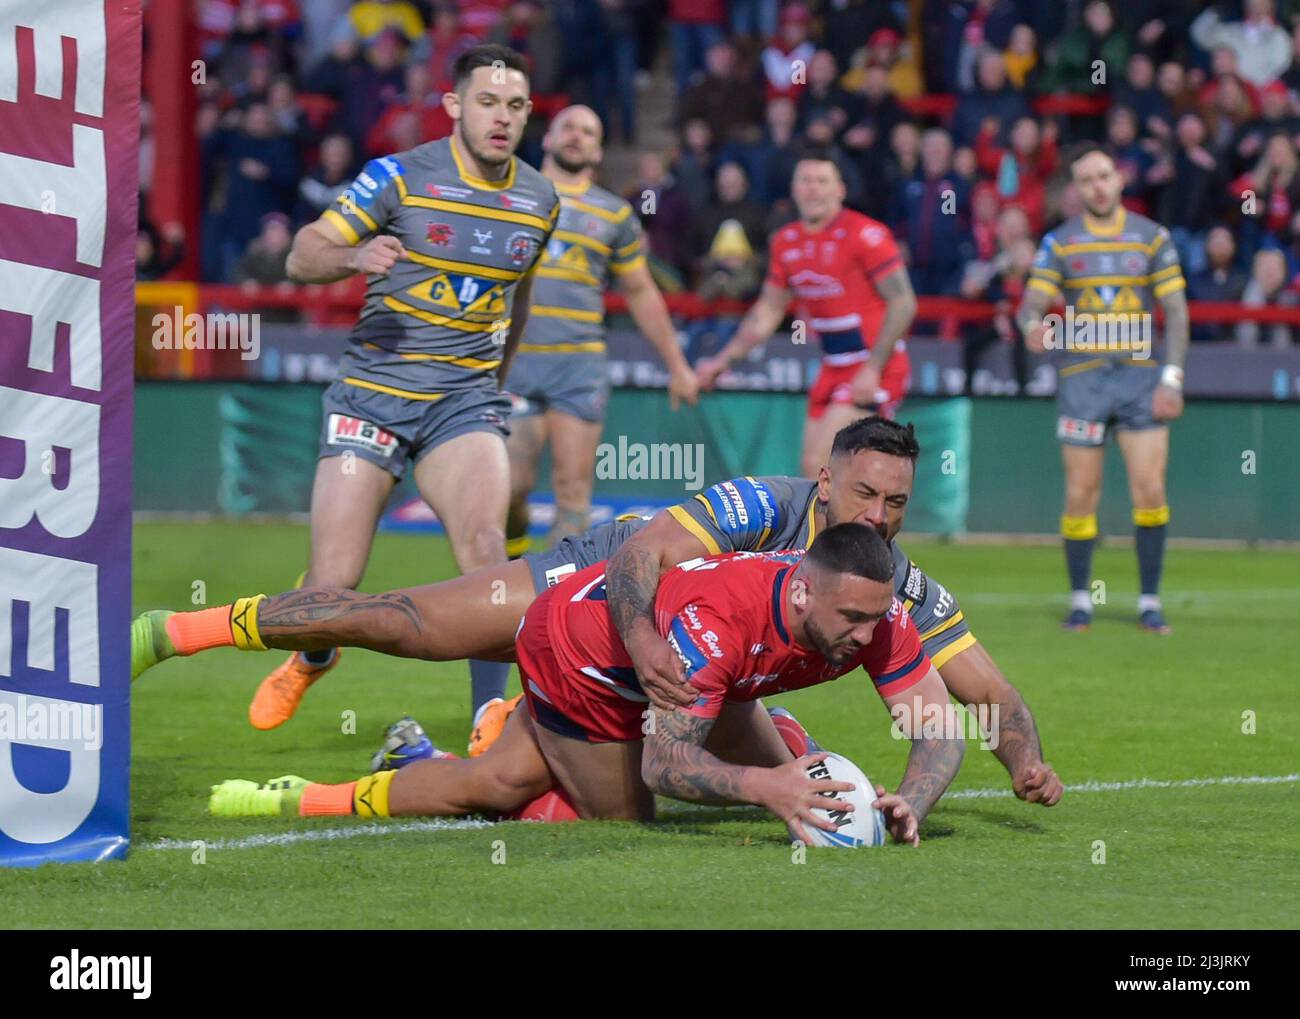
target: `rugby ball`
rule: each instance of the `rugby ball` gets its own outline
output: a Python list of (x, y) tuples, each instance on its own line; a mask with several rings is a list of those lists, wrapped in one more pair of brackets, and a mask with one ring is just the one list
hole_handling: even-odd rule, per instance
[(855, 809), (849, 812), (814, 810), (815, 814), (841, 823), (836, 831), (817, 828), (805, 822), (802, 826), (809, 836), (809, 845), (829, 847), (852, 848), (884, 845), (888, 837), (883, 812), (870, 806), (877, 798), (873, 783), (849, 758), (830, 752), (823, 761), (811, 763), (805, 768), (809, 779), (851, 782), (855, 785), (853, 791), (840, 793), (828, 792), (821, 794), (828, 799), (838, 799), (853, 804)]

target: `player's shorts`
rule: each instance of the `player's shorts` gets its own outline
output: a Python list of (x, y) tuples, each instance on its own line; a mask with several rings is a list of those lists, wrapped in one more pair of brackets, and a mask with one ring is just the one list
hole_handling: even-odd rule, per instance
[(516, 640), (517, 661), (526, 702), (534, 722), (556, 734), (579, 741), (595, 743), (637, 740), (642, 738), (643, 713), (649, 706), (646, 698), (634, 701), (615, 693), (593, 688), (596, 681), (562, 668), (555, 658), (548, 633), (549, 599), (537, 599), (528, 611)]
[(609, 559), (630, 535), (643, 526), (646, 519), (635, 514), (628, 514), (579, 534), (563, 538), (552, 548), (543, 552), (527, 553), (520, 558), (528, 564), (537, 594), (557, 584), (569, 576), (596, 563)]
[(605, 354), (593, 353), (518, 353), (511, 364), (506, 389), (513, 399), (512, 413), (519, 417), (534, 416), (552, 409), (594, 424), (602, 422), (609, 395), (609, 386)]
[[(852, 381), (866, 362), (861, 361), (840, 365), (833, 365), (823, 361), (818, 375), (809, 392), (808, 401), (808, 416), (813, 420), (821, 419), (831, 404), (853, 406)], [(906, 355), (894, 353), (881, 373), (874, 406), (860, 408), (864, 414), (873, 412), (892, 419), (907, 392), (910, 381), (910, 361)]]
[(1104, 360), (1098, 365), (1098, 359), (1077, 361), (1064, 365), (1058, 372), (1058, 412), (1057, 438), (1064, 444), (1089, 447), (1103, 446), (1108, 430), (1144, 430), (1166, 426), (1152, 417), (1152, 398), (1160, 379), (1160, 364), (1154, 360), (1136, 361), (1125, 359)]
[(319, 458), (326, 458), (351, 453), (382, 468), (400, 480), (409, 464), (413, 465), (438, 446), (454, 438), (473, 432), (487, 432), (504, 437), (508, 434), (509, 399), (492, 385), (450, 392), (438, 400), (420, 401), (374, 391), (336, 380), (324, 393)]

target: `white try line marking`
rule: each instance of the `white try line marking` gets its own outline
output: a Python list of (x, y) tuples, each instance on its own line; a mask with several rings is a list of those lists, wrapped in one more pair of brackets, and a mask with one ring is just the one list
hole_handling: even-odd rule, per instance
[[(1217, 604), (1247, 601), (1300, 599), (1300, 587), (1263, 589), (1172, 590), (1166, 589), (1161, 591), (1162, 602), (1167, 606), (1172, 605), (1176, 607), (1184, 602)], [(1038, 594), (1002, 592), (974, 592), (959, 597), (962, 604), (1013, 605), (1068, 604), (1069, 593)], [(1116, 601), (1136, 602), (1136, 595), (1127, 592), (1117, 596)]]
[[(201, 842), (205, 850), (243, 849), (290, 845), (304, 842), (331, 841), (379, 835), (383, 836), (401, 833), (480, 829), (494, 827), (496, 823), (479, 818), (434, 818), (426, 820), (407, 822), (375, 822), (347, 827), (253, 835), (238, 839), (192, 840), (163, 839), (138, 847), (150, 850), (194, 850), (196, 842)], [(1116, 782), (1087, 782), (1064, 787), (1067, 793), (1111, 792), (1147, 789), (1174, 789), (1232, 785), (1300, 784), (1300, 773), (1278, 776), (1231, 776), (1177, 780), (1141, 779)], [(959, 790), (946, 794), (944, 799), (972, 799), (1013, 797), (1013, 791), (1007, 787)], [(691, 807), (696, 805), (681, 803), (674, 807)]]

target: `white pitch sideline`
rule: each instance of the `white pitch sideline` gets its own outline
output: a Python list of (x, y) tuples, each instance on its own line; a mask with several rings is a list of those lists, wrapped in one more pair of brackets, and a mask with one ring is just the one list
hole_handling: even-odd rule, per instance
[[(195, 840), (162, 839), (139, 847), (148, 850), (194, 850), (196, 842), (202, 842), (205, 850), (243, 849), (289, 845), (303, 842), (330, 841), (367, 836), (420, 832), (491, 828), (497, 823), (477, 818), (434, 818), (422, 821), (404, 822), (381, 822), (345, 827), (254, 835), (239, 839)], [(1263, 785), (1300, 783), (1300, 773), (1276, 776), (1230, 776), (1175, 780), (1141, 779), (1113, 782), (1091, 781), (1064, 787), (1070, 793), (1110, 792), (1152, 789), (1174, 789), (1229, 785)], [(1004, 787), (958, 790), (946, 794), (944, 799), (1013, 798), (1013, 791)]]

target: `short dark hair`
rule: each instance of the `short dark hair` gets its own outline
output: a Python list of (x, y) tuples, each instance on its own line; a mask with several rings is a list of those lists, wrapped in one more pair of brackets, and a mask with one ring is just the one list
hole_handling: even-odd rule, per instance
[(852, 455), (865, 450), (880, 452), (890, 455), (910, 459), (914, 468), (920, 453), (920, 448), (912, 424), (903, 425), (878, 415), (869, 415), (851, 423), (840, 430), (834, 437), (831, 453), (832, 457), (842, 454)]
[(860, 523), (850, 522), (835, 525), (819, 533), (806, 554), (806, 561), (830, 572), (853, 575), (879, 582), (891, 582), (894, 574), (893, 556), (889, 546), (874, 528)]
[(1085, 157), (1095, 153), (1101, 153), (1109, 158), (1113, 158), (1107, 148), (1099, 142), (1086, 140), (1076, 143), (1068, 148), (1064, 154), (1062, 164), (1068, 176), (1072, 176), (1074, 165)]
[(496, 44), (481, 44), (468, 49), (457, 58), (453, 66), (454, 91), (460, 92), (466, 85), (473, 71), (480, 67), (494, 67), (499, 65), (505, 68), (521, 72), (527, 80), (529, 73), (528, 65), (523, 55), (507, 46)]
[(843, 173), (832, 151), (827, 147), (805, 142), (797, 149), (795, 163), (796, 167), (799, 162), (808, 161), (828, 162), (835, 166), (838, 174), (843, 178)]

